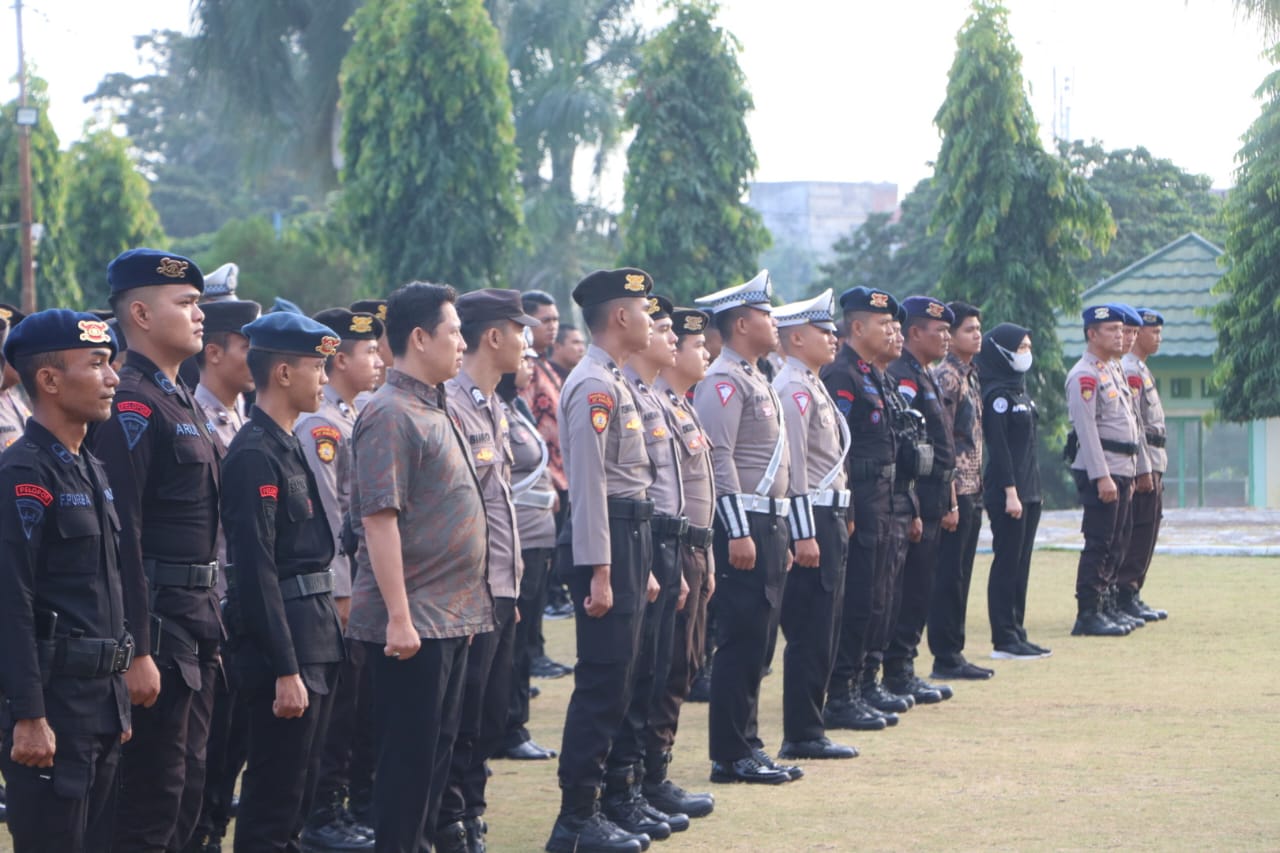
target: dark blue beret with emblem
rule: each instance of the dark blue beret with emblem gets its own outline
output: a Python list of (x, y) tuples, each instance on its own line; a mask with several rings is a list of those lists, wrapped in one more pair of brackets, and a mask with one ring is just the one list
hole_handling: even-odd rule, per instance
[(64, 309), (48, 309), (26, 316), (22, 323), (11, 329), (5, 339), (3, 350), (4, 358), (10, 362), (25, 356), (73, 349), (96, 348), (109, 348), (113, 357), (119, 349), (108, 322), (92, 314)]
[(314, 315), (312, 319), (338, 332), (342, 340), (379, 340), (384, 330), (383, 324), (374, 314), (363, 312), (356, 312), (343, 308), (337, 307), (323, 310)]
[(653, 279), (648, 273), (640, 269), (624, 267), (612, 270), (598, 270), (587, 275), (575, 287), (572, 293), (573, 299), (579, 306), (584, 307), (603, 303), (614, 299), (633, 297), (647, 297), (653, 289)]
[(948, 305), (937, 299), (927, 296), (911, 296), (904, 299), (901, 304), (908, 318), (919, 318), (933, 320), (944, 320), (950, 325), (954, 325), (955, 315)]
[(268, 313), (291, 313), (305, 316), (305, 312), (295, 303), (282, 297), (276, 296)]
[(1165, 322), (1163, 315), (1159, 312), (1148, 308), (1137, 308), (1136, 310), (1141, 318), (1143, 326), (1163, 326)]
[(1092, 325), (1113, 322), (1124, 322), (1124, 316), (1117, 308), (1111, 305), (1096, 305), (1086, 307), (1082, 312), (1083, 323), (1086, 328)]
[(857, 312), (884, 313), (897, 317), (899, 313), (899, 303), (892, 295), (882, 290), (860, 286), (856, 286), (843, 292), (838, 300), (841, 308), (844, 313)]
[(709, 313), (696, 309), (681, 307), (677, 307), (672, 310), (673, 330), (678, 337), (692, 335), (705, 334), (706, 330), (711, 318)]
[(204, 288), (204, 278), (197, 265), (189, 259), (173, 253), (149, 248), (138, 248), (125, 251), (111, 262), (106, 273), (112, 295), (140, 287), (184, 284), (193, 286), (203, 294)]
[(303, 315), (290, 312), (277, 312), (266, 314), (243, 327), (240, 332), (248, 337), (252, 349), (288, 354), (321, 357), (329, 357), (336, 353), (341, 340), (337, 332), (325, 325)]

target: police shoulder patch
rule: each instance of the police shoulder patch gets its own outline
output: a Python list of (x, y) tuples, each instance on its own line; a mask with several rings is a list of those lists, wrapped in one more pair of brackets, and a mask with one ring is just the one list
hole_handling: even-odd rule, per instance
[(1006, 397), (1000, 396), (995, 398), (992, 404), (992, 407), (995, 412), (1002, 414), (1008, 411), (1009, 407), (1009, 401)]
[(593, 404), (590, 408), (590, 424), (597, 434), (604, 432), (608, 425), (610, 416), (610, 409), (602, 404)]
[(715, 384), (715, 389), (722, 406), (726, 405), (736, 392), (736, 386), (730, 382), (719, 382)]
[(811, 396), (806, 392), (801, 391), (793, 393), (792, 397), (801, 415), (806, 415), (811, 402)]

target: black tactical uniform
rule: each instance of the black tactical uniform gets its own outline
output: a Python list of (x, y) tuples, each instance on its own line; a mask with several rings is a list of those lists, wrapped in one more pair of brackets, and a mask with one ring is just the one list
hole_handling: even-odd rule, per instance
[[(0, 640), (5, 652), (0, 658), (1, 726), (0, 765), (7, 781), (8, 822), (16, 850), (78, 851), (90, 846), (103, 847), (110, 832), (121, 733), (130, 727), (130, 707), (122, 673), (132, 658), (132, 641), (125, 630), (117, 550), (119, 523), (103, 466), (89, 453), (72, 454), (42, 425), (31, 419), (23, 435), (0, 459)], [(57, 736), (54, 768), (20, 766), (11, 759), (13, 725), (19, 720), (44, 717)]]
[(216, 560), (221, 449), (212, 426), (184, 384), (172, 381), (142, 353), (130, 350), (121, 373), (111, 417), (93, 435), (94, 452), (104, 461), (122, 526), (120, 553), (126, 619), (134, 632), (137, 654), (152, 656), (161, 674), (161, 692), (153, 707), (134, 709), (134, 738), (125, 746), (121, 769), (121, 796), (115, 836), (119, 850), (180, 848), (191, 835), (201, 808), (207, 743), (216, 679), (220, 677), (218, 646), (223, 630), (215, 586), (219, 569)]
[[(310, 812), (338, 667), (344, 656), (342, 630), (332, 596), (333, 576), (328, 567), (334, 556), (334, 539), (320, 501), (317, 485), (296, 438), (258, 408), (233, 442), (226, 459), (222, 505), (230, 560), (228, 616), (232, 647), (248, 714), (249, 748), (236, 831), (236, 850), (256, 850), (287, 842), (301, 831), (304, 816)], [(299, 719), (281, 719), (273, 714), (277, 677), (299, 674), (308, 692), (309, 706)]]

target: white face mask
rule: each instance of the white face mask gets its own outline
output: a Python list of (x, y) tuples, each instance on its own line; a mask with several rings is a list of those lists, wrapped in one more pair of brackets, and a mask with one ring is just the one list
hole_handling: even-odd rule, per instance
[(1029, 352), (1024, 353), (1014, 353), (1011, 360), (1011, 366), (1013, 370), (1019, 373), (1026, 373), (1032, 365), (1033, 361), (1033, 354)]

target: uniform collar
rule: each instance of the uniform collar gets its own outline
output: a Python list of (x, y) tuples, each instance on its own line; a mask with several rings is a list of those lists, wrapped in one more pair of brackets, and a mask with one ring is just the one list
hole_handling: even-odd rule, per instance
[(720, 358), (724, 359), (729, 362), (737, 364), (752, 373), (755, 370), (754, 365), (726, 343), (722, 348)]
[(474, 380), (467, 372), (464, 367), (460, 369), (455, 379), (460, 390), (471, 399), (478, 408), (489, 409), (489, 397), (478, 386)]
[(72, 452), (62, 444), (54, 434), (32, 417), (27, 422), (25, 428), (25, 437), (66, 465), (74, 465), (81, 458)]
[(180, 390), (183, 386), (180, 377), (176, 382), (170, 379), (154, 362), (137, 350), (129, 349), (126, 354), (126, 366), (137, 370), (166, 395), (181, 397)]
[(785, 356), (785, 364), (801, 374), (800, 375), (811, 378), (815, 375), (813, 370), (808, 367), (805, 363), (796, 357), (789, 355)]
[(386, 384), (415, 396), (432, 408), (444, 410), (444, 392), (443, 385), (431, 386), (393, 367), (387, 370)]
[(256, 407), (250, 417), (250, 421), (260, 428), (279, 443), (286, 447), (291, 449), (299, 446), (296, 437), (290, 432), (285, 431), (278, 423), (261, 409)]
[(354, 406), (346, 402), (331, 384), (327, 384), (321, 388), (324, 400), (338, 410), (341, 414), (349, 419), (354, 419), (356, 412)]

